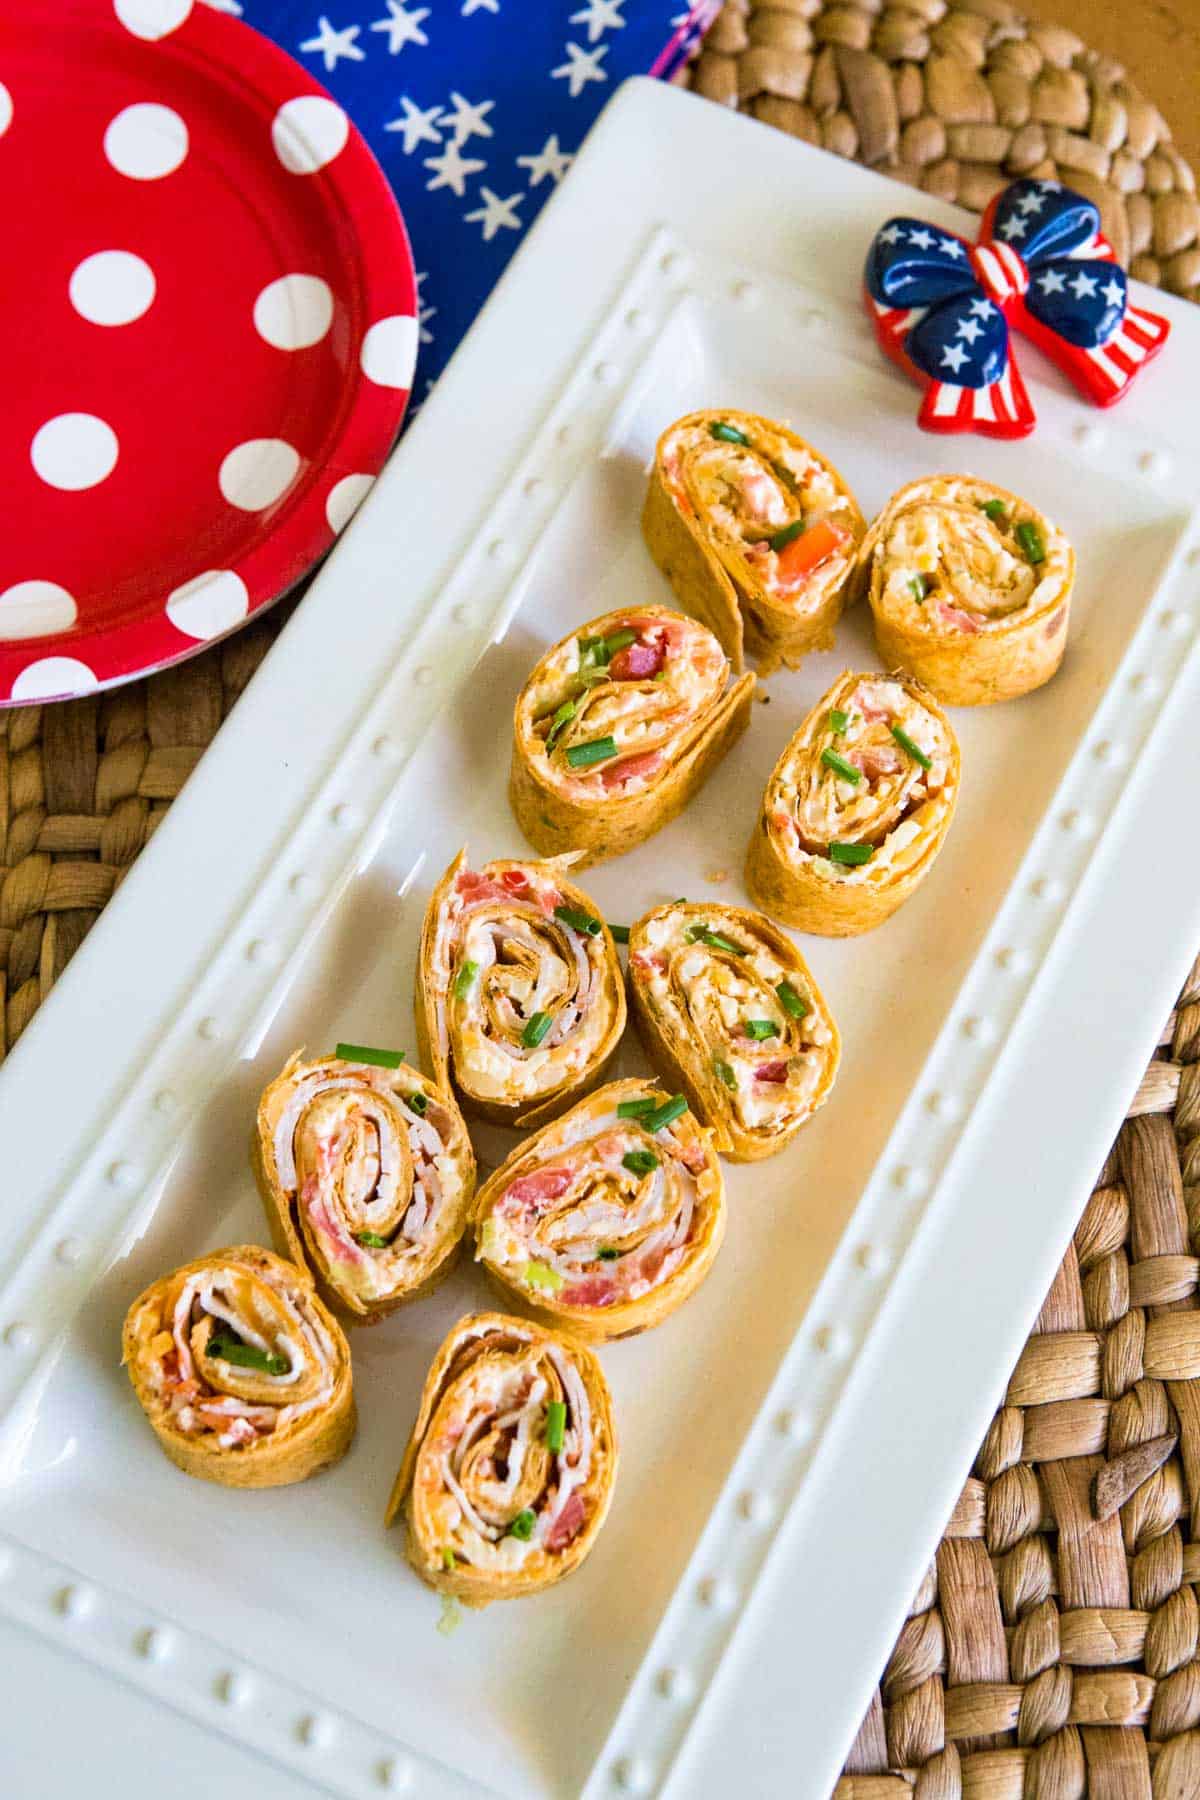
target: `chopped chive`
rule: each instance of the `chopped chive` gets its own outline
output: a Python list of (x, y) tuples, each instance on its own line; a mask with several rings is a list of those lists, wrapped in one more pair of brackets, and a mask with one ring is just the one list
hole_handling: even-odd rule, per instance
[(564, 1441), (566, 1416), (566, 1404), (560, 1401), (548, 1402), (545, 1435), (546, 1448), (553, 1454), (562, 1450)]
[(808, 1013), (809, 1005), (799, 994), (790, 982), (783, 980), (776, 986), (775, 991), (781, 1005), (790, 1016), (796, 1019), (802, 1019)]
[(862, 771), (831, 748), (827, 747), (822, 751), (821, 758), (822, 762), (840, 777), (856, 785), (862, 780)]
[(628, 944), (630, 936), (630, 928), (624, 925), (610, 924), (609, 928), (614, 941), (621, 944)]
[(554, 908), (554, 916), (562, 922), (580, 933), (594, 937), (601, 934), (602, 925), (600, 920), (578, 908), (562, 905)]
[(397, 1068), (404, 1061), (404, 1052), (398, 1052), (354, 1044), (338, 1043), (335, 1048), (335, 1057), (341, 1060), (388, 1068)]
[(615, 757), (618, 753), (614, 738), (609, 735), (604, 737), (568, 747), (566, 754), (567, 764), (573, 768), (587, 767)]
[(1000, 522), (1005, 519), (1007, 510), (1004, 502), (997, 498), (978, 503), (980, 510), (988, 516), (993, 522)]
[(837, 864), (852, 866), (864, 864), (870, 860), (873, 854), (873, 845), (839, 842), (830, 842), (828, 849), (829, 860)]
[(609, 1246), (602, 1246), (596, 1251), (597, 1259), (607, 1261), (616, 1260), (619, 1256), (619, 1251), (615, 1247)]
[(909, 579), (907, 585), (914, 599), (919, 603), (923, 603), (928, 594), (928, 585), (926, 577), (920, 574), (916, 574)]
[(523, 1276), (528, 1285), (554, 1293), (558, 1292), (564, 1285), (564, 1277), (548, 1265), (540, 1262), (529, 1262), (524, 1267)]
[(1017, 540), (1030, 563), (1035, 565), (1044, 561), (1046, 556), (1045, 547), (1040, 533), (1036, 525), (1028, 521), (1023, 521), (1016, 526), (1015, 533)]
[(388, 1247), (389, 1240), (385, 1237), (372, 1231), (363, 1231), (355, 1235), (355, 1241), (362, 1246), (367, 1248), (380, 1249)]
[(536, 1522), (536, 1514), (530, 1509), (526, 1508), (519, 1512), (512, 1521), (508, 1529), (508, 1534), (521, 1541), (529, 1541), (532, 1536)]
[(849, 713), (839, 709), (831, 709), (828, 716), (829, 728), (836, 736), (845, 732), (849, 723)]
[(779, 1035), (779, 1029), (773, 1020), (765, 1019), (749, 1019), (743, 1022), (746, 1033), (749, 1038), (756, 1041), (760, 1041)]
[(469, 993), (479, 973), (479, 965), (471, 960), (466, 960), (460, 965), (454, 981), (453, 990), (454, 997), (459, 1000), (465, 999)]
[(895, 724), (891, 724), (890, 731), (892, 736), (905, 752), (917, 762), (924, 770), (929, 770), (932, 766), (931, 759), (902, 728)]
[(208, 1341), (205, 1354), (210, 1358), (222, 1360), (231, 1365), (250, 1369), (274, 1375), (282, 1375), (288, 1371), (289, 1363), (286, 1357), (260, 1349), (256, 1346), (240, 1342), (231, 1337), (214, 1334)]
[(441, 1553), (443, 1569), (448, 1572), (453, 1570), (456, 1566), (456, 1559), (454, 1551), (449, 1546), (444, 1546)]
[(734, 943), (730, 938), (702, 924), (694, 924), (687, 929), (684, 936), (689, 943), (701, 942), (711, 948), (740, 956), (748, 955), (747, 948)]
[(652, 1153), (648, 1151), (632, 1151), (624, 1155), (622, 1159), (623, 1166), (628, 1170), (638, 1176), (649, 1174), (659, 1166), (659, 1159)]
[(610, 660), (613, 655), (637, 641), (637, 632), (627, 627), (609, 635), (605, 641)]
[(713, 1064), (714, 1072), (727, 1088), (735, 1089), (737, 1085), (737, 1079), (734, 1071), (730, 1064), (723, 1060), (714, 1057)]
[(804, 520), (802, 516), (768, 537), (769, 547), (774, 551), (779, 552), (796, 539), (804, 530)]
[(748, 447), (750, 442), (749, 438), (737, 428), (723, 421), (714, 421), (709, 424), (710, 435), (717, 440), (742, 446)]
[(789, 491), (795, 493), (797, 484), (795, 475), (783, 463), (776, 461), (771, 461), (770, 465), (775, 475)]
[(597, 664), (602, 665), (607, 662), (606, 641), (602, 636), (582, 638), (578, 640), (581, 667), (595, 668)]
[(554, 713), (551, 728), (545, 740), (545, 748), (547, 755), (552, 751), (565, 725), (576, 716), (578, 709), (575, 700), (567, 700), (560, 705)]
[(654, 1111), (646, 1114), (642, 1121), (644, 1128), (652, 1134), (662, 1129), (688, 1110), (688, 1103), (684, 1095), (678, 1093)]
[(655, 1110), (658, 1104), (654, 1095), (641, 1098), (620, 1102), (617, 1108), (617, 1116), (623, 1118), (639, 1118)]
[(553, 1022), (550, 1013), (538, 1010), (534, 1013), (527, 1022), (522, 1033), (522, 1043), (525, 1048), (536, 1048), (541, 1044), (549, 1031)]
[(428, 1098), (423, 1092), (417, 1091), (405, 1096), (405, 1103), (418, 1117), (424, 1117), (428, 1109)]

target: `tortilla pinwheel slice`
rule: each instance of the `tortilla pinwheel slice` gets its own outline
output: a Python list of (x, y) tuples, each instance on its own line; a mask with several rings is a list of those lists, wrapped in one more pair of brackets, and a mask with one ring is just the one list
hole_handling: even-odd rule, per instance
[(404, 1519), (409, 1562), (429, 1586), (474, 1608), (535, 1593), (570, 1575), (588, 1556), (605, 1521), (617, 1473), (618, 1451), (609, 1387), (596, 1356), (583, 1345), (524, 1320), (497, 1313), (475, 1313), (461, 1319), (446, 1338), (426, 1378), (418, 1415), (386, 1508), (385, 1525)]
[(759, 657), (759, 674), (768, 675), (782, 663), (794, 669), (809, 652), (830, 648), (866, 523), (853, 493), (829, 460), (787, 427), (749, 412), (702, 410), (675, 421), (659, 438), (642, 517), (644, 541), (682, 604), (713, 629), (737, 670), (741, 670), (744, 647)]
[(956, 737), (941, 707), (910, 674), (846, 673), (831, 687), (788, 742), (768, 782), (748, 850), (744, 877), (752, 897), (768, 914), (802, 930), (826, 936), (856, 935), (882, 923), (919, 886), (937, 857), (953, 816), (960, 780), (960, 756)]
[(367, 1049), (346, 1045), (342, 1055), (305, 1063), (298, 1052), (260, 1097), (252, 1160), (275, 1243), (291, 1260), (310, 1269), (326, 1302), (353, 1322), (376, 1322), (400, 1305), (432, 1290), (450, 1271), (469, 1219), (475, 1183), (475, 1156), (453, 1096), (392, 1053)]
[(834, 1019), (804, 960), (790, 939), (764, 915), (745, 908), (682, 901), (650, 911), (630, 929), (629, 981), (635, 1019), (648, 1054), (666, 1088), (683, 1090), (693, 1112), (709, 1128), (714, 1148), (734, 1162), (760, 1160), (784, 1148), (831, 1093), (840, 1058), (840, 1038)]
[(187, 1474), (233, 1488), (268, 1488), (300, 1482), (340, 1459), (350, 1445), (356, 1423), (349, 1349), (343, 1333), (319, 1297), (308, 1272), (257, 1246), (233, 1246), (192, 1262), (151, 1285), (132, 1303), (123, 1328), (123, 1360), (135, 1393), (167, 1457)]
[(755, 678), (749, 673), (731, 682), (729, 661), (711, 631), (667, 607), (647, 606), (618, 610), (591, 621), (552, 648), (535, 667), (516, 702), (510, 796), (513, 811), (527, 839), (544, 855), (578, 849), (581, 866), (627, 851), (675, 819), (748, 724)]
[(721, 1168), (708, 1133), (689, 1110), (685, 1095), (668, 1093), (651, 1080), (631, 1079), (608, 1084), (517, 1148), (478, 1193), (475, 1212), (476, 1256), (491, 1276), (544, 1323), (599, 1341), (631, 1336), (663, 1321), (697, 1289), (712, 1266), (724, 1234), (726, 1206)]
[(880, 655), (888, 666), (907, 669), (946, 705), (983, 705), (1014, 698), (1045, 684), (1058, 670), (1066, 645), (1076, 557), (1064, 533), (1027, 501), (997, 486), (968, 476), (938, 474), (909, 484), (894, 495), (871, 527), (858, 553), (853, 596), (868, 595)]
[(625, 994), (614, 939), (593, 900), (566, 877), (575, 856), (540, 861), (500, 859), (473, 870), (462, 851), (433, 891), (425, 916), (418, 960), (415, 1005), (419, 1043), (440, 1088), (452, 1087), (466, 1111), (503, 1125), (534, 1126), (557, 1115), (600, 1080), (626, 1025)]

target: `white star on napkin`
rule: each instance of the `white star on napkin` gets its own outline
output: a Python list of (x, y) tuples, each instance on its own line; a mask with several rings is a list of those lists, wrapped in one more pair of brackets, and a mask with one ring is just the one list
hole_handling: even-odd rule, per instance
[(410, 11), (398, 0), (386, 0), (389, 17), (372, 22), (370, 30), (388, 33), (388, 50), (390, 54), (399, 54), (407, 44), (412, 43), (422, 46), (428, 46), (428, 38), (421, 28), (422, 22), (429, 17), (430, 8), (417, 8)]
[(364, 61), (364, 51), (354, 43), (361, 29), (357, 24), (341, 29), (335, 29), (323, 14), (319, 17), (317, 34), (300, 44), (301, 52), (321, 54), (326, 72), (332, 72), (341, 59)]
[(531, 188), (538, 186), (545, 179), (551, 179), (556, 184), (561, 181), (573, 157), (560, 149), (557, 134), (553, 134), (547, 139), (541, 151), (534, 154), (517, 156), (517, 165), (529, 171), (529, 184)]
[(624, 28), (626, 21), (621, 17), (620, 8), (625, 0), (587, 0), (587, 4), (579, 11), (569, 16), (569, 23), (587, 25), (589, 43), (595, 43), (603, 34), (605, 30)]
[(463, 216), (467, 222), (481, 222), (484, 241), (490, 241), (501, 228), (520, 230), (522, 223), (515, 210), (524, 196), (521, 191), (503, 200), (490, 189), (484, 185), (480, 190), (484, 203), (483, 207)]
[(577, 98), (589, 82), (605, 82), (608, 76), (600, 67), (600, 61), (607, 53), (607, 46), (600, 46), (594, 50), (587, 51), (577, 44), (567, 43), (565, 47), (568, 60), (550, 72), (553, 79), (566, 78), (568, 82), (570, 98)]
[(424, 166), (434, 172), (434, 178), (426, 183), (427, 190), (432, 191), (448, 186), (458, 198), (464, 197), (468, 178), (486, 167), (484, 160), (463, 158), (457, 141), (451, 141), (439, 154), (424, 160)]
[(400, 102), (404, 116), (384, 124), (385, 132), (403, 132), (403, 149), (405, 154), (410, 154), (422, 141), (441, 145), (441, 134), (437, 127), (442, 109), (436, 105), (427, 109), (419, 109), (408, 96), (402, 96)]
[(453, 140), (459, 146), (475, 135), (491, 138), (494, 134), (492, 126), (487, 122), (485, 116), (495, 106), (493, 100), (472, 104), (456, 91), (451, 91), (450, 106), (442, 123), (453, 132)]

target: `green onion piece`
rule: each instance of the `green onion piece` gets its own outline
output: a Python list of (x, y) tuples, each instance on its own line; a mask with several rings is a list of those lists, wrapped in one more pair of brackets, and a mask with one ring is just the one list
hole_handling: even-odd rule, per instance
[(560, 1401), (548, 1402), (545, 1435), (545, 1445), (552, 1454), (562, 1451), (564, 1440), (566, 1416), (566, 1404)]
[(978, 503), (981, 511), (987, 515), (993, 522), (1002, 522), (1006, 517), (1006, 507), (1004, 502), (997, 498)]
[(444, 1546), (441, 1553), (443, 1569), (448, 1572), (453, 1570), (456, 1566), (456, 1559), (455, 1554), (450, 1547)]
[(702, 924), (696, 924), (689, 927), (685, 933), (685, 937), (688, 942), (702, 942), (709, 947), (740, 956), (748, 955), (748, 949), (735, 943), (725, 935)]
[(536, 1516), (531, 1509), (525, 1508), (512, 1520), (507, 1533), (521, 1541), (529, 1541), (532, 1536), (536, 1522)]
[(805, 526), (803, 516), (782, 528), (769, 537), (767, 541), (772, 550), (777, 552), (781, 551), (803, 533)]
[(931, 759), (902, 728), (895, 724), (891, 724), (890, 731), (892, 736), (905, 752), (917, 762), (922, 768), (929, 770), (932, 766)]
[(907, 584), (914, 599), (919, 603), (923, 603), (928, 594), (928, 585), (926, 577), (921, 574), (916, 574), (910, 578)]
[(558, 707), (553, 716), (551, 728), (545, 741), (545, 750), (548, 755), (553, 749), (565, 725), (576, 716), (578, 709), (575, 700), (567, 700)]
[(632, 1151), (623, 1156), (622, 1161), (625, 1168), (636, 1175), (641, 1176), (650, 1173), (659, 1166), (659, 1159), (652, 1153), (648, 1151)]
[(230, 1337), (215, 1334), (209, 1338), (205, 1353), (209, 1358), (222, 1360), (231, 1365), (242, 1367), (274, 1375), (282, 1375), (288, 1371), (289, 1365), (287, 1358), (238, 1341)]
[(388, 1068), (397, 1068), (404, 1060), (404, 1052), (398, 1052), (354, 1044), (338, 1043), (335, 1048), (335, 1057), (341, 1060)]
[(610, 658), (621, 650), (637, 641), (637, 632), (628, 628), (624, 628), (610, 635), (605, 641), (607, 651)]
[(355, 1241), (360, 1245), (367, 1248), (380, 1249), (388, 1247), (389, 1240), (385, 1237), (372, 1231), (363, 1231), (355, 1235)]
[(645, 1130), (653, 1134), (662, 1129), (688, 1110), (688, 1103), (684, 1095), (678, 1093), (654, 1111), (646, 1114), (642, 1121)]
[(849, 714), (839, 709), (831, 709), (828, 718), (829, 728), (836, 736), (845, 732), (849, 723)]
[(773, 1020), (765, 1019), (749, 1019), (744, 1021), (744, 1027), (748, 1037), (753, 1040), (760, 1041), (779, 1035), (779, 1029)]
[(630, 936), (630, 927), (622, 925), (611, 924), (609, 928), (614, 941), (621, 944), (628, 944)]
[(714, 439), (746, 447), (750, 442), (749, 438), (737, 428), (722, 421), (714, 421), (709, 424), (710, 434)]
[(601, 934), (602, 929), (601, 920), (577, 908), (561, 905), (554, 908), (554, 916), (562, 922), (580, 933), (594, 937)]
[(428, 1098), (423, 1092), (417, 1091), (405, 1096), (405, 1105), (419, 1117), (424, 1117), (428, 1109)]
[(583, 638), (578, 639), (581, 666), (595, 668), (597, 664), (603, 665), (608, 661), (606, 641), (602, 636)]
[(525, 1265), (523, 1272), (524, 1279), (529, 1286), (556, 1293), (564, 1286), (564, 1278), (555, 1270), (542, 1262), (530, 1262)]
[(459, 1000), (466, 999), (479, 973), (479, 965), (471, 960), (466, 960), (460, 966), (456, 975), (453, 988), (454, 997)]
[(568, 747), (566, 754), (566, 761), (571, 768), (588, 767), (616, 756), (618, 752), (613, 736), (609, 735), (604, 737)]
[(822, 762), (840, 777), (856, 785), (862, 780), (862, 771), (831, 748), (827, 747), (822, 751), (821, 758)]
[(775, 991), (781, 1005), (790, 1016), (796, 1019), (802, 1019), (808, 1013), (809, 1005), (799, 994), (790, 982), (783, 980), (776, 986)]
[(828, 847), (829, 860), (837, 864), (852, 866), (864, 864), (870, 860), (873, 854), (873, 845), (839, 842), (831, 842)]
[(616, 1260), (619, 1256), (619, 1252), (616, 1248), (609, 1246), (603, 1246), (598, 1249), (596, 1254), (598, 1259), (608, 1261)]
[(527, 1022), (522, 1033), (522, 1043), (525, 1048), (536, 1048), (541, 1044), (549, 1031), (553, 1022), (550, 1013), (543, 1011), (536, 1011)]
[(641, 1117), (655, 1110), (658, 1104), (657, 1100), (653, 1095), (642, 1098), (620, 1102), (617, 1108), (618, 1117), (625, 1118), (636, 1118)]
[(1046, 556), (1045, 547), (1040, 533), (1036, 525), (1028, 521), (1023, 521), (1016, 526), (1015, 533), (1017, 540), (1030, 563), (1035, 565), (1044, 561)]
[(736, 1089), (737, 1079), (733, 1068), (726, 1062), (720, 1059), (714, 1058), (713, 1064), (714, 1072), (727, 1088)]

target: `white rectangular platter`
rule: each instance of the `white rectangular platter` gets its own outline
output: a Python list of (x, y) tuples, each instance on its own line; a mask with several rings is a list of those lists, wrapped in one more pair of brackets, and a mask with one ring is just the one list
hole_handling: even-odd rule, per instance
[[(914, 427), (917, 393), (879, 358), (856, 295), (870, 233), (912, 200), (897, 187), (675, 91), (636, 81), (622, 90), (258, 677), (0, 1077), (10, 1258), (0, 1283), (0, 1614), (338, 1794), (461, 1794), (827, 1794), (906, 1607), (1200, 934), (1200, 839), (1181, 827), (1196, 774), (1200, 536), (1195, 525), (1200, 321), (1167, 300), (1175, 337), (1114, 416), (1088, 409), (1022, 347), (1041, 423), (1024, 444), (926, 438)], [(1029, 495), (1074, 538), (1081, 566), (1067, 660), (1054, 683), (1021, 703), (957, 714), (965, 771), (959, 813), (935, 874), (891, 923), (864, 939), (803, 945), (844, 1033), (843, 1069), (831, 1103), (783, 1157), (729, 1174), (730, 1232), (709, 1282), (664, 1328), (605, 1352), (624, 1448), (616, 1501), (595, 1553), (577, 1577), (541, 1599), (471, 1617), (448, 1639), (380, 1516), (429, 1360), (449, 1323), (488, 1294), (470, 1267), (429, 1300), (352, 1339), (361, 1428), (350, 1458), (318, 1482), (273, 1494), (231, 1494), (182, 1478), (157, 1452), (118, 1366), (119, 1324), (131, 1296), (178, 1261), (264, 1232), (245, 1150), (257, 1094), (297, 1044), (409, 1043), (415, 938), (429, 889), (463, 841), (477, 857), (520, 852), (504, 793), (512, 697), (542, 647), (606, 608), (667, 594), (637, 528), (645, 467), (658, 431), (680, 412), (715, 403), (788, 418), (844, 470), (869, 514), (918, 473), (965, 466)], [(835, 651), (770, 684), (770, 703), (685, 816), (631, 855), (587, 873), (584, 884), (614, 921), (678, 894), (741, 900), (740, 860), (766, 775), (798, 719), (842, 667), (877, 663), (863, 613), (844, 620)], [(962, 228), (953, 210), (923, 201), (929, 218)]]

